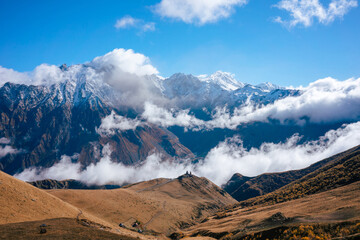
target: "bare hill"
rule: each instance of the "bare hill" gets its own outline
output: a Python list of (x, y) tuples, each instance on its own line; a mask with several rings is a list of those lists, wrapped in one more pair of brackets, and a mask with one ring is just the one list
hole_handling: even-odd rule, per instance
[[(222, 207), (233, 204), (237, 201), (223, 190), (205, 178), (201, 178), (189, 175), (184, 175), (174, 179), (157, 179), (130, 185), (120, 189), (108, 190), (49, 190), (48, 192), (98, 217), (114, 224), (123, 223), (125, 228), (134, 229), (140, 229), (146, 232), (162, 233), (166, 235), (181, 228), (191, 225), (217, 211)], [(132, 228), (133, 223), (137, 221), (141, 224)]]

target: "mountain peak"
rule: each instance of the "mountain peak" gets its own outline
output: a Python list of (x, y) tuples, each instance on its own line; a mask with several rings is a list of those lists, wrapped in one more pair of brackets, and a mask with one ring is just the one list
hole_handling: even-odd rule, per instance
[(283, 88), (279, 86), (271, 83), (269, 82), (265, 82), (261, 83), (255, 86), (257, 87), (261, 89), (261, 90), (268, 91), (272, 91), (277, 89), (281, 89)]
[(227, 91), (233, 91), (238, 89), (244, 86), (244, 84), (240, 82), (239, 82), (235, 79), (235, 75), (231, 73), (227, 72), (220, 71), (216, 71), (216, 72), (210, 75), (199, 75), (198, 78), (202, 81), (210, 83), (213, 83), (218, 85), (223, 89)]

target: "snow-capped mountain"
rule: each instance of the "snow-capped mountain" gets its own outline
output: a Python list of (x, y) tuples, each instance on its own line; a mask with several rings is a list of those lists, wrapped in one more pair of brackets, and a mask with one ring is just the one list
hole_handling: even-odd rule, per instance
[(141, 108), (147, 100), (155, 104), (157, 100), (166, 106), (179, 109), (189, 109), (193, 112), (200, 111), (205, 107), (207, 112), (211, 112), (215, 107), (227, 106), (231, 108), (238, 107), (249, 99), (260, 104), (266, 104), (290, 95), (299, 94), (294, 90), (283, 89), (271, 84), (255, 86), (238, 82), (232, 74), (219, 71), (210, 75), (195, 76), (178, 73), (166, 79), (156, 75), (137, 76), (126, 74), (113, 74), (107, 69), (99, 69), (88, 63), (51, 69), (51, 74), (39, 75), (35, 85), (7, 83), (0, 87), (0, 138), (8, 138), (13, 149), (19, 149), (20, 154), (6, 156), (0, 159), (0, 170), (4, 170), (9, 173), (14, 173), (27, 167), (36, 166), (48, 167), (59, 161), (62, 155), (77, 155), (77, 161), (85, 166), (98, 161), (101, 156), (99, 152), (105, 144), (110, 144), (113, 148), (112, 156), (118, 161), (128, 164), (135, 164), (145, 159), (151, 151), (155, 150), (165, 156), (190, 157), (194, 156), (190, 150), (179, 142), (179, 138), (167, 129), (151, 124), (139, 126), (133, 129), (116, 131), (113, 136), (104, 136), (95, 131), (101, 124), (103, 119), (113, 111), (122, 116), (133, 118), (141, 116)]
[(163, 156), (180, 157), (193, 157), (191, 151), (181, 144), (176, 136), (166, 129), (150, 124), (123, 131), (116, 131), (111, 135), (101, 135), (96, 130), (101, 124), (103, 119), (113, 111), (120, 115), (129, 117), (137, 114), (135, 110), (119, 105), (122, 94), (109, 84), (100, 80), (91, 68), (79, 65), (65, 69), (61, 69), (63, 77), (62, 81), (57, 81), (51, 85), (30, 85), (7, 83), (0, 87), (0, 138), (6, 139), (11, 147), (16, 150), (17, 154), (8, 154), (0, 159), (0, 170), (13, 174), (26, 168), (34, 166), (43, 167), (48, 167), (59, 161), (63, 155), (76, 156), (76, 161), (83, 166), (87, 166), (100, 160), (102, 148), (106, 145), (110, 145), (112, 150), (112, 160), (130, 165), (143, 161), (153, 151), (160, 152)]
[(261, 83), (255, 86), (263, 90), (264, 91), (270, 91), (268, 92), (278, 89), (284, 89), (284, 88), (277, 85), (273, 84), (269, 82), (263, 82), (265, 83)]
[(204, 81), (205, 82), (215, 84), (219, 86), (223, 89), (227, 91), (233, 91), (245, 86), (245, 84), (241, 82), (239, 82), (234, 78), (234, 74), (233, 74), (226, 72), (218, 71), (210, 75), (199, 75), (198, 77), (200, 81)]
[(249, 99), (257, 104), (268, 104), (286, 96), (299, 94), (299, 90), (292, 90), (280, 87), (276, 85), (267, 82), (257, 85), (246, 84), (238, 81), (234, 78), (234, 75), (224, 72), (218, 71), (213, 74), (196, 76), (179, 73), (173, 75), (168, 78), (160, 78), (154, 75), (150, 78), (166, 99), (171, 99), (176, 101), (176, 107), (185, 108), (191, 108), (214, 107), (226, 105), (230, 107), (237, 107), (244, 103)]

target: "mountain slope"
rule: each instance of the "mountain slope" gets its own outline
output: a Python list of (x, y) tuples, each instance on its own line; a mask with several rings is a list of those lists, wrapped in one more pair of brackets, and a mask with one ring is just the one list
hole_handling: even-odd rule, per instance
[[(219, 212), (200, 223), (185, 230), (185, 235), (192, 236), (200, 235), (213, 237), (217, 239), (287, 239), (290, 235), (295, 239), (299, 233), (301, 237), (315, 238), (317, 236), (327, 239), (346, 236), (357, 233), (360, 221), (360, 145), (349, 150), (319, 162), (317, 166), (311, 165), (312, 171), (303, 177), (273, 192), (237, 203)], [(240, 184), (250, 180), (237, 174), (235, 178)]]
[[(302, 232), (300, 230), (305, 227), (313, 230), (317, 228), (324, 229), (329, 229), (329, 225), (335, 225), (334, 230), (343, 228), (347, 225), (351, 228), (356, 228), (360, 221), (360, 181), (354, 183), (324, 192), (306, 196), (300, 199), (296, 199), (286, 202), (280, 203), (273, 205), (261, 205), (249, 207), (241, 207), (229, 208), (228, 210), (219, 212), (199, 224), (183, 230), (184, 235), (189, 236), (208, 236), (219, 239), (293, 239), (289, 237), (281, 238), (281, 232), (289, 228), (293, 228), (298, 230), (289, 236), (293, 237)], [(336, 237), (351, 235), (346, 229), (344, 232), (337, 231), (331, 236)], [(271, 235), (265, 235), (265, 231), (273, 233)], [(316, 239), (314, 232), (312, 238), (309, 236), (310, 239)], [(298, 239), (307, 236), (302, 234)], [(330, 236), (322, 239), (332, 239)], [(262, 238), (261, 232), (264, 236)]]
[[(121, 235), (108, 231), (104, 231), (104, 229), (108, 230), (107, 228), (101, 225), (97, 225), (93, 223), (87, 222), (77, 221), (77, 219), (65, 218), (58, 218), (54, 219), (51, 219), (39, 221), (34, 221), (17, 223), (7, 224), (0, 225), (0, 239), (13, 240), (39, 240), (58, 239), (56, 240), (67, 239), (88, 240), (93, 239), (95, 240), (102, 239), (131, 240), (140, 239), (133, 236), (129, 236)], [(47, 226), (42, 229), (46, 229), (46, 233), (40, 234), (40, 227), (45, 222)]]
[[(30, 86), (6, 83), (0, 90), (0, 136), (9, 139), (12, 147), (19, 150), (17, 154), (9, 154), (0, 159), (0, 170), (13, 174), (31, 166), (49, 167), (60, 160), (62, 155), (78, 156), (78, 161), (85, 166), (98, 161), (101, 157), (99, 153), (105, 144), (111, 144), (113, 151), (112, 156), (113, 160), (129, 165), (135, 164), (144, 160), (152, 150), (161, 153), (165, 156), (192, 157), (191, 151), (182, 145), (176, 136), (167, 130), (153, 125), (140, 126), (132, 130), (117, 131), (110, 135), (100, 135), (96, 130), (100, 125), (103, 118), (109, 115), (114, 108), (110, 96), (116, 95), (116, 91), (106, 84), (97, 85), (79, 79), (75, 81), (68, 81), (49, 86)], [(115, 109), (118, 113), (126, 116), (135, 114), (132, 109)], [(109, 91), (109, 96), (105, 94)]]
[(338, 157), (354, 152), (357, 148), (353, 149), (329, 158), (323, 160), (315, 163), (306, 168), (302, 169), (276, 173), (267, 173), (254, 177), (247, 177), (240, 174), (234, 174), (230, 180), (222, 188), (229, 193), (234, 198), (239, 201), (247, 200), (247, 199), (266, 194), (274, 191), (298, 179), (321, 168), (327, 164), (334, 162)]
[(271, 204), (288, 201), (294, 199), (300, 198), (304, 196), (326, 191), (332, 189), (350, 184), (360, 180), (360, 145), (349, 150), (324, 160), (318, 163), (320, 167), (310, 173), (299, 179), (290, 183), (287, 185), (275, 191), (268, 194), (243, 201), (237, 204), (239, 206), (250, 206), (262, 204)]
[(60, 200), (60, 199), (49, 194), (26, 183), (12, 177), (0, 171), (0, 191), (1, 195), (0, 200), (0, 224), (13, 223), (17, 222), (41, 220), (51, 218), (67, 217), (74, 218), (79, 214), (80, 210), (73, 206)]
[(49, 190), (48, 192), (70, 203), (87, 211), (100, 218), (115, 224), (123, 223), (127, 228), (131, 228), (132, 223), (137, 220), (141, 223), (139, 227), (146, 232), (153, 231), (168, 234), (173, 231), (193, 223), (213, 213), (220, 208), (236, 202), (230, 195), (205, 178), (199, 178), (195, 176), (185, 175), (175, 179), (159, 179), (133, 184), (120, 189), (110, 190)]
[[(138, 234), (124, 229), (119, 229), (117, 225), (112, 224), (70, 204), (42, 190), (0, 171), (0, 238), (9, 239), (39, 239), (39, 225), (44, 224), (50, 225), (46, 229), (53, 231), (43, 235), (43, 239), (48, 239), (52, 236), (62, 239), (66, 236), (78, 232), (79, 227), (82, 231), (78, 237), (87, 236), (87, 239), (94, 239), (93, 237), (89, 238), (92, 233), (99, 236), (109, 236), (115, 239), (139, 239), (138, 236), (142, 239), (151, 239), (151, 237), (145, 238)], [(108, 233), (104, 233), (105, 229)]]

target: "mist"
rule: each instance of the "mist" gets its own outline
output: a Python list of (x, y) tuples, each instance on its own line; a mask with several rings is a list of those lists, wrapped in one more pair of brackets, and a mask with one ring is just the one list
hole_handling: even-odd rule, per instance
[(4, 157), (9, 154), (16, 154), (20, 152), (22, 152), (21, 151), (15, 148), (14, 148), (10, 145), (11, 141), (10, 139), (3, 137), (1, 138), (0, 139), (0, 159)]
[(92, 164), (81, 170), (80, 164), (72, 161), (69, 156), (63, 156), (60, 162), (49, 168), (29, 168), (14, 176), (25, 181), (32, 181), (44, 179), (55, 179), (59, 180), (68, 179), (75, 179), (90, 185), (117, 184), (121, 185), (126, 183), (130, 183), (158, 178), (162, 177), (167, 178), (174, 178), (188, 171), (192, 171), (196, 175), (205, 177), (219, 185), (226, 183), (234, 173), (239, 173), (246, 176), (254, 176), (268, 172), (278, 172), (303, 168), (323, 159), (346, 150), (359, 144), (360, 142), (360, 122), (350, 124), (344, 125), (338, 129), (328, 131), (325, 135), (314, 141), (310, 141), (299, 144), (301, 136), (295, 134), (284, 142), (278, 143), (264, 143), (258, 148), (252, 148), (248, 150), (244, 148), (240, 137), (236, 136), (219, 143), (215, 148), (211, 149), (205, 158), (201, 161), (195, 164), (190, 162), (186, 159), (181, 160), (177, 159), (165, 159), (158, 153), (151, 153), (144, 162), (136, 166), (126, 166), (123, 164), (113, 162), (110, 157), (112, 149), (108, 144), (102, 150), (102, 158), (98, 163)]

